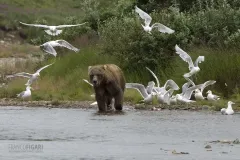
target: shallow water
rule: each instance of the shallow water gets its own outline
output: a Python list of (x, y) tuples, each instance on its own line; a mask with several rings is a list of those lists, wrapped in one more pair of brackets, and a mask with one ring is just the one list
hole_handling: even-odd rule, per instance
[[(240, 137), (240, 114), (236, 114), (232, 116), (224, 116), (217, 112), (207, 112), (177, 111), (137, 111), (127, 110), (122, 114), (114, 114), (102, 115), (96, 114), (96, 110), (73, 109), (43, 108), (5, 107), (1, 107), (0, 110), (0, 159), (3, 160), (26, 160), (50, 160), (54, 159), (58, 160), (62, 159), (98, 160), (102, 159), (115, 160), (131, 159), (142, 160), (152, 159), (160, 160), (200, 160), (204, 159), (219, 160), (239, 160), (240, 154), (240, 144), (231, 145), (218, 143), (214, 144), (207, 142), (215, 140), (233, 140)], [(27, 145), (41, 146), (39, 150), (29, 149), (24, 148), (16, 149), (16, 146), (25, 146)], [(187, 152), (190, 154), (180, 155), (172, 154), (173, 149), (179, 152)], [(208, 144), (212, 145), (211, 151), (207, 151), (204, 147)]]

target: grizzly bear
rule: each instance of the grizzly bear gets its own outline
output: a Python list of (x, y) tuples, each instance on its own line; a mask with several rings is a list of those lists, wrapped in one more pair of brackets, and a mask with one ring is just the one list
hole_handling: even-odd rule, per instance
[(112, 99), (114, 99), (114, 106), (116, 110), (122, 110), (123, 102), (123, 96), (125, 88), (125, 78), (123, 73), (121, 69), (117, 66), (113, 64), (106, 64), (102, 65), (88, 66), (88, 74), (91, 82), (95, 91), (95, 97), (98, 104), (99, 111), (107, 111), (107, 108), (111, 107)]

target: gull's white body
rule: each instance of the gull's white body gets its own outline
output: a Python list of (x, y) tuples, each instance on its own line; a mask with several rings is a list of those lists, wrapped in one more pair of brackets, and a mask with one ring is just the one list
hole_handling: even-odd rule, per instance
[(22, 93), (17, 94), (17, 97), (25, 99), (31, 96), (31, 87), (29, 86), (27, 86), (25, 91), (21, 92)]
[(193, 63), (193, 62), (190, 56), (177, 45), (176, 44), (175, 49), (177, 54), (179, 54), (179, 55), (182, 59), (183, 60), (189, 64), (189, 71), (190, 71), (189, 73), (185, 73), (184, 76), (185, 77), (190, 77), (195, 74), (199, 72), (200, 70), (199, 66), (198, 68), (198, 63), (199, 63), (203, 62), (205, 58), (203, 57), (205, 56), (199, 56), (196, 60), (194, 64)]
[(225, 115), (230, 115), (234, 114), (234, 112), (232, 108), (232, 104), (236, 104), (233, 102), (229, 101), (228, 104), (227, 110), (226, 108), (222, 108), (221, 111), (222, 114)]
[(24, 25), (38, 27), (44, 28), (47, 30), (43, 30), (48, 34), (54, 36), (58, 35), (62, 33), (62, 30), (58, 30), (61, 28), (70, 27), (79, 26), (85, 24), (86, 22), (81, 24), (71, 25), (64, 25), (52, 26), (37, 24), (28, 24), (21, 22), (20, 23)]
[(15, 75), (10, 75), (6, 77), (9, 78), (17, 76), (28, 78), (29, 78), (29, 79), (25, 85), (29, 86), (30, 85), (35, 81), (37, 80), (40, 75), (40, 72), (44, 69), (52, 65), (53, 64), (55, 63), (53, 63), (48, 65), (47, 65), (39, 69), (34, 73), (32, 74), (24, 72), (13, 74)]
[(162, 104), (165, 103), (169, 105), (171, 104), (170, 101), (171, 101), (171, 97), (174, 91), (173, 89), (169, 89), (167, 92), (163, 93), (159, 93), (157, 94), (157, 98), (158, 102)]
[(175, 31), (168, 27), (167, 27), (164, 25), (160, 23), (154, 23), (151, 27), (150, 24), (152, 20), (151, 16), (136, 6), (135, 7), (135, 12), (137, 12), (141, 18), (145, 21), (145, 25), (143, 25), (141, 24), (144, 30), (145, 31), (151, 34), (151, 32), (153, 28), (157, 28), (158, 30), (159, 31), (163, 33), (166, 33), (171, 34), (175, 32)]
[(172, 105), (177, 104), (177, 100), (176, 95), (175, 97), (174, 95), (170, 97), (170, 105)]
[(154, 93), (152, 90), (153, 90), (153, 86), (150, 90), (151, 92), (149, 95), (145, 87), (144, 86), (144, 85), (137, 83), (126, 83), (126, 88), (132, 88), (138, 90), (141, 95), (143, 99), (142, 101), (145, 103), (149, 103), (152, 102)]
[(212, 92), (210, 89), (207, 93), (207, 100), (212, 101), (216, 101), (220, 99), (219, 96), (212, 94)]
[(195, 99), (198, 100), (204, 100), (205, 99), (202, 94), (202, 92), (198, 89), (196, 89), (195, 92)]
[(71, 45), (71, 44), (64, 40), (56, 40), (54, 41), (49, 41), (41, 45), (40, 44), (40, 48), (41, 48), (46, 52), (55, 56), (56, 58), (57, 53), (55, 49), (53, 48), (56, 47), (64, 47), (74, 51), (77, 52), (79, 51), (79, 49)]

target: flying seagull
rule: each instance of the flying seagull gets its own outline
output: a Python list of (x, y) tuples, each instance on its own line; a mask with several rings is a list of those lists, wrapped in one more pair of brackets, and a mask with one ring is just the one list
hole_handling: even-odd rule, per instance
[(226, 110), (226, 108), (222, 108), (221, 111), (222, 114), (225, 115), (230, 115), (234, 114), (234, 112), (232, 108), (232, 104), (236, 104), (234, 102), (230, 101), (228, 101), (228, 106)]
[(135, 13), (136, 11), (139, 15), (144, 21), (145, 25), (143, 25), (141, 24), (144, 30), (145, 31), (151, 34), (151, 32), (153, 28), (157, 28), (158, 30), (159, 31), (163, 33), (166, 33), (171, 34), (175, 32), (175, 31), (168, 27), (160, 23), (154, 23), (154, 24), (150, 26), (150, 24), (152, 20), (151, 16), (136, 6), (135, 7)]
[(48, 34), (54, 36), (58, 35), (62, 33), (62, 30), (58, 30), (61, 28), (72, 27), (76, 26), (80, 26), (88, 22), (81, 23), (83, 24), (69, 25), (65, 25), (51, 26), (39, 24), (29, 24), (21, 22), (20, 23), (24, 25), (37, 27), (44, 28), (47, 30), (43, 30)]
[(31, 96), (31, 87), (29, 86), (27, 86), (25, 91), (21, 92), (22, 93), (17, 94), (17, 97), (24, 99), (25, 99)]
[(184, 61), (188, 63), (189, 64), (189, 68), (188, 66), (190, 72), (185, 74), (184, 73), (184, 77), (190, 77), (200, 71), (200, 67), (199, 69), (198, 64), (199, 63), (203, 62), (205, 58), (203, 57), (205, 56), (199, 56), (196, 60), (194, 64), (193, 63), (193, 62), (190, 56), (177, 45), (176, 44), (175, 49), (177, 54), (179, 54), (179, 55), (182, 59)]
[(77, 52), (79, 51), (79, 49), (73, 46), (66, 41), (64, 40), (56, 40), (54, 41), (49, 41), (41, 45), (40, 44), (40, 48), (41, 48), (46, 52), (55, 56), (56, 58), (57, 53), (55, 49), (53, 48), (56, 47), (64, 47), (74, 51)]
[(24, 72), (18, 73), (11, 75), (6, 76), (6, 78), (10, 78), (18, 76), (22, 77), (29, 78), (29, 79), (25, 85), (29, 86), (30, 85), (35, 81), (37, 80), (40, 75), (40, 72), (44, 69), (52, 65), (53, 64), (55, 63), (53, 63), (48, 65), (47, 65), (39, 69), (34, 73), (32, 74)]

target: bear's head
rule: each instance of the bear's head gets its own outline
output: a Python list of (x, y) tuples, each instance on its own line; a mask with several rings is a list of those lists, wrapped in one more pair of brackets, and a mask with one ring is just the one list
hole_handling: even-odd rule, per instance
[(94, 66), (89, 66), (88, 69), (88, 73), (90, 80), (90, 82), (94, 85), (92, 86), (97, 87), (99, 86), (105, 81), (106, 73), (107, 66), (105, 65), (98, 65)]

